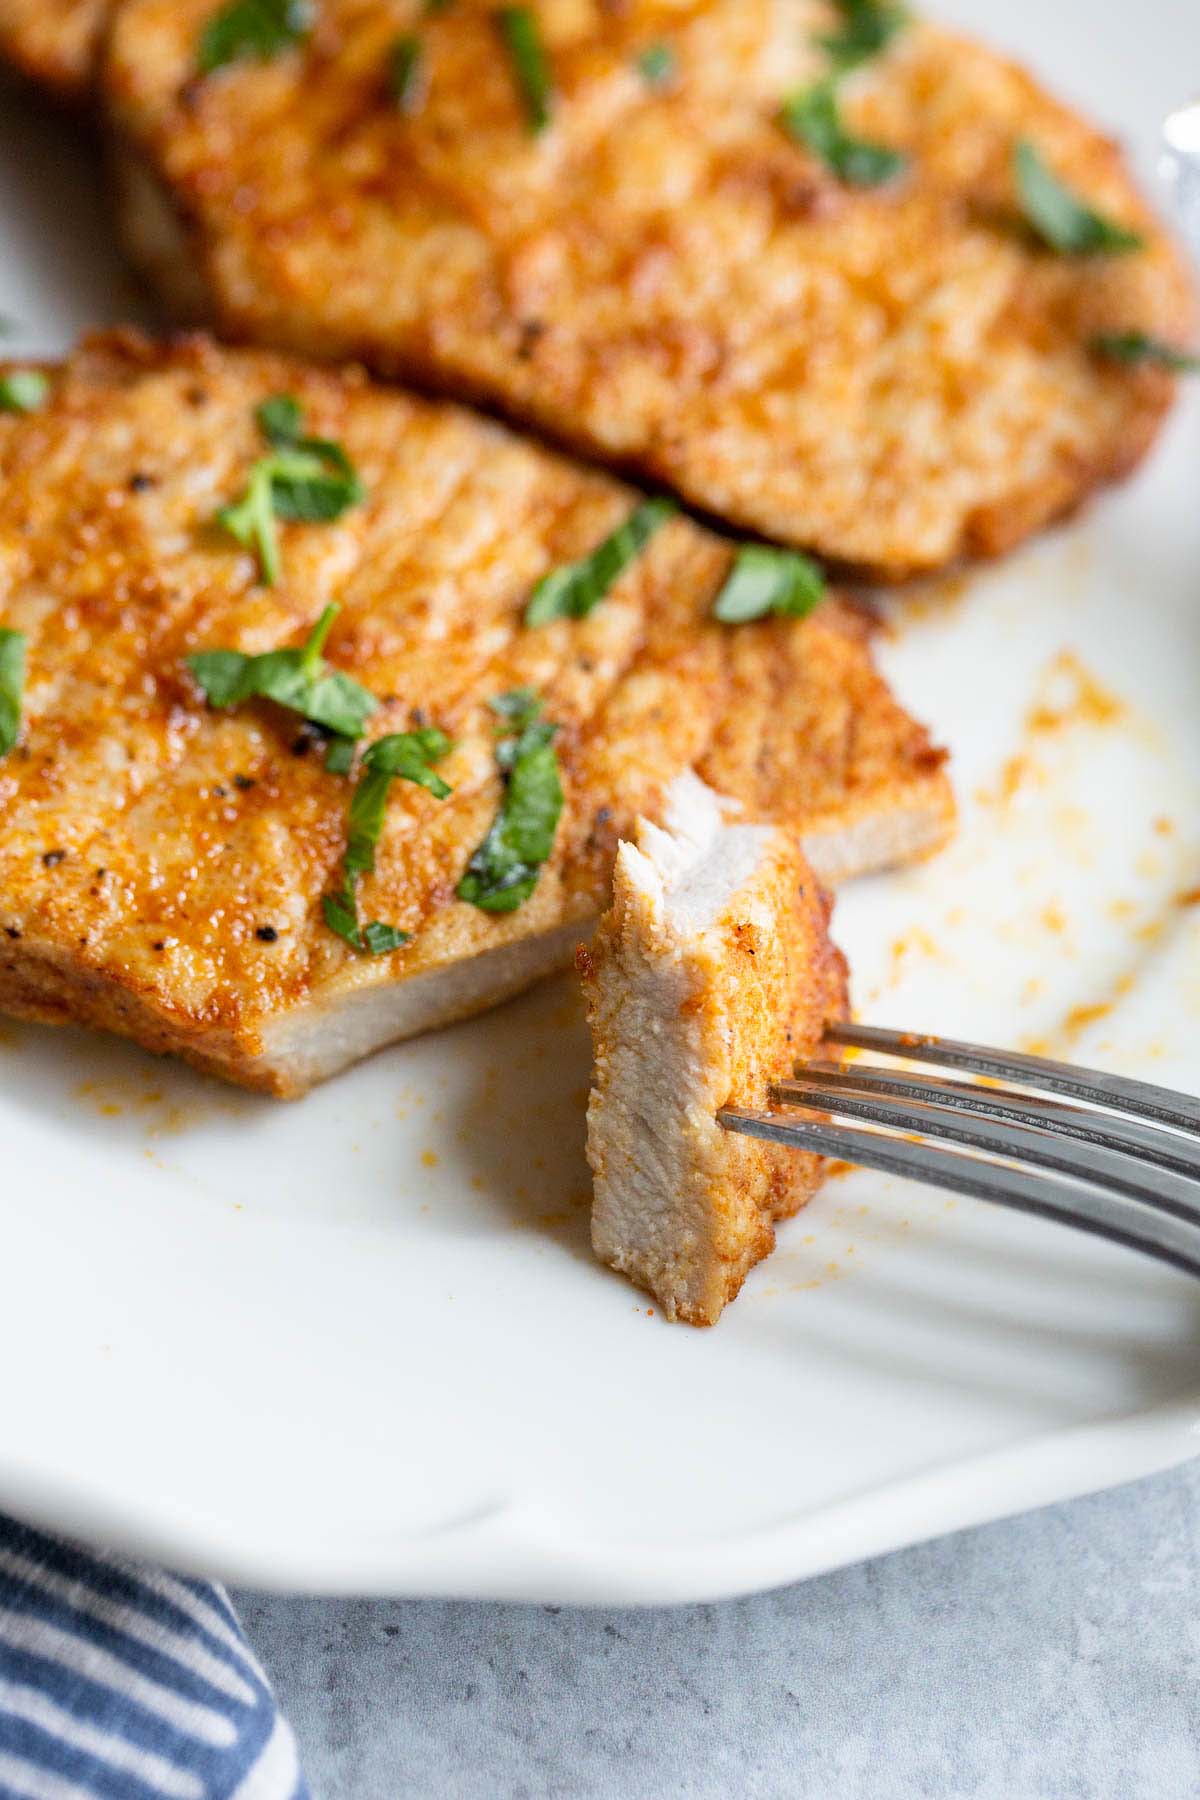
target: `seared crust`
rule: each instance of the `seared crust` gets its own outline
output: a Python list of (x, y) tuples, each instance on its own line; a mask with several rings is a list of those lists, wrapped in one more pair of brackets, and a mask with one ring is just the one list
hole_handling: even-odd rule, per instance
[[(467, 969), (417, 1024), (393, 1023), (392, 1035), (476, 1009), (569, 958), (571, 941), (606, 904), (616, 842), (640, 812), (654, 818), (677, 772), (712, 756), (750, 808), (778, 811), (795, 831), (855, 869), (937, 846), (953, 816), (941, 755), (897, 705), (872, 665), (860, 623), (837, 601), (799, 625), (724, 629), (707, 616), (732, 555), (728, 543), (680, 517), (667, 524), (590, 619), (526, 631), (520, 617), (532, 585), (548, 568), (591, 549), (631, 508), (631, 491), (458, 408), (372, 385), (364, 376), (255, 352), (227, 352), (198, 337), (157, 346), (130, 334), (91, 339), (63, 369), (43, 411), (0, 419), (0, 622), (29, 634), (23, 738), (0, 764), (0, 1011), (111, 1028), (273, 1093), (297, 1091), (320, 1073), (290, 1048), (294, 1021), (367, 1010), (372, 994), (423, 975)], [(412, 933), (412, 944), (388, 958), (359, 958), (322, 924), (319, 899), (337, 882), (350, 784), (327, 773), (291, 717), (264, 702), (222, 714), (206, 709), (183, 661), (196, 648), (264, 649), (299, 643), (329, 600), (342, 606), (327, 655), (386, 701), (369, 725), (372, 736), (432, 719), (457, 741), (443, 770), (455, 793), (442, 803), (407, 781), (394, 783), (375, 875), (362, 882), (363, 911)], [(567, 800), (554, 851), (531, 900), (505, 918), (457, 902), (453, 889), (498, 806), (491, 696), (525, 682), (537, 687), (556, 721)], [(284, 581), (262, 587), (253, 559), (210, 523), (261, 450), (252, 408), (277, 390), (297, 395), (311, 430), (346, 445), (369, 496), (334, 524), (283, 526)], [(753, 684), (775, 696), (780, 656), (793, 657), (797, 730), (778, 796), (748, 737), (770, 746)], [(342, 1061), (371, 1046), (348, 1035)]]
[[(1189, 286), (1175, 250), (1132, 186), (1118, 148), (1009, 62), (957, 35), (918, 23), (846, 83), (843, 105), (849, 127), (907, 153), (909, 172), (887, 188), (851, 190), (777, 125), (780, 98), (823, 69), (812, 35), (833, 22), (829, 0), (544, 0), (539, 8), (559, 96), (551, 129), (533, 139), (486, 0), (464, 0), (432, 18), (413, 0), (326, 0), (308, 47), (197, 80), (194, 47), (213, 0), (119, 0), (104, 68), (103, 91), (122, 142), (129, 241), (178, 303), (207, 306), (226, 333), (334, 357), (346, 355), (491, 404), (590, 453), (673, 486), (690, 501), (737, 524), (890, 578), (1007, 548), (1134, 464), (1150, 443), (1173, 392), (1169, 375), (1102, 364), (1087, 347), (1095, 333), (1136, 329), (1181, 342), (1193, 325)], [(1016, 221), (1010, 152), (1026, 136), (1083, 198), (1146, 234), (1146, 249), (1129, 257), (1067, 257), (1041, 249)], [(429, 96), (412, 118), (388, 101), (384, 72), (389, 45), (406, 26), (422, 32)], [(664, 39), (676, 53), (675, 79), (654, 88), (637, 71), (638, 52)]]
[(111, 0), (0, 0), (0, 56), (18, 68), (21, 73), (62, 98), (80, 102), (94, 83), (102, 33), (111, 11)]

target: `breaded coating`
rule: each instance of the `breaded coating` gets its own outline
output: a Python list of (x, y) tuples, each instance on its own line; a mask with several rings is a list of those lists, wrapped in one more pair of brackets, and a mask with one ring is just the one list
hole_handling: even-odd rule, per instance
[(614, 898), (591, 947), (579, 953), (593, 1036), (594, 1070), (588, 1117), (588, 1152), (594, 1176), (593, 1240), (598, 1256), (652, 1293), (669, 1318), (709, 1326), (739, 1291), (750, 1268), (774, 1248), (776, 1221), (793, 1215), (811, 1196), (821, 1176), (821, 1158), (722, 1130), (716, 1115), (725, 1106), (762, 1109), (772, 1082), (790, 1077), (797, 1061), (813, 1055), (829, 1022), (846, 1016), (845, 962), (828, 937), (829, 903), (789, 832), (741, 823), (722, 799), (687, 773), (672, 788), (664, 830), (642, 820), (635, 841), (620, 845), (614, 877)]
[[(120, 143), (125, 231), (135, 254), (177, 306), (242, 339), (365, 363), (495, 408), (589, 455), (663, 485), (730, 524), (889, 579), (1004, 550), (1134, 465), (1150, 445), (1174, 389), (1169, 373), (1103, 359), (1096, 335), (1135, 331), (1182, 343), (1193, 326), (1190, 287), (1177, 252), (1133, 186), (1118, 146), (1011, 63), (967, 38), (915, 21), (843, 80), (837, 95), (844, 130), (900, 152), (905, 166), (880, 186), (855, 186), (780, 124), (781, 103), (828, 72), (829, 54), (814, 39), (846, 24), (833, 0), (548, 0), (535, 7), (553, 86), (548, 129), (531, 131), (528, 99), (487, 0), (462, 0), (432, 15), (415, 0), (324, 0), (306, 43), (198, 75), (197, 46), (214, 0), (119, 0), (103, 65), (102, 90)], [(1042, 244), (1019, 216), (1012, 155), (1026, 138), (1082, 202), (1145, 236), (1136, 254), (1063, 254)], [(389, 84), (394, 42), (407, 32), (421, 41), (412, 103), (400, 106)], [(645, 73), (645, 53), (659, 52), (657, 79)]]
[[(679, 515), (665, 523), (589, 616), (528, 628), (522, 614), (539, 577), (591, 550), (629, 515), (638, 495), (463, 409), (372, 384), (363, 374), (190, 339), (157, 346), (131, 334), (93, 338), (65, 364), (40, 411), (0, 415), (0, 625), (28, 638), (20, 741), (0, 762), (0, 1011), (52, 1022), (74, 1020), (121, 1032), (252, 1087), (294, 1094), (382, 1043), (479, 1010), (562, 964), (607, 901), (615, 846), (639, 815), (656, 818), (679, 771), (712, 765), (752, 812), (770, 810), (834, 872), (845, 874), (932, 849), (948, 835), (953, 809), (941, 754), (898, 705), (873, 666), (860, 618), (835, 599), (806, 620), (722, 627), (709, 614), (732, 561), (730, 544)], [(265, 699), (218, 711), (207, 705), (184, 659), (197, 650), (299, 647), (330, 602), (341, 607), (324, 655), (381, 699), (367, 737), (436, 724), (456, 745), (438, 769), (454, 792), (442, 801), (407, 779), (392, 783), (375, 871), (360, 882), (361, 916), (406, 930), (412, 942), (389, 955), (360, 956), (323, 922), (321, 898), (338, 887), (353, 779), (330, 772), (298, 716)], [(493, 698), (528, 684), (553, 722), (566, 805), (533, 895), (510, 914), (487, 914), (454, 894), (502, 799)], [(254, 408), (277, 392), (295, 395), (307, 431), (340, 445), (359, 473), (366, 497), (332, 522), (281, 525), (282, 580), (264, 586), (257, 559), (214, 522), (264, 450)], [(766, 729), (785, 662), (794, 672), (784, 712)]]

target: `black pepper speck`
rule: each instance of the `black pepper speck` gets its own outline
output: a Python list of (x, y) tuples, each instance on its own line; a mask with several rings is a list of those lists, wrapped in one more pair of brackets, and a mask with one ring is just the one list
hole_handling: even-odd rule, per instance
[(279, 934), (275, 927), (268, 925), (263, 925), (256, 928), (256, 936), (259, 941), (269, 944), (276, 942)]

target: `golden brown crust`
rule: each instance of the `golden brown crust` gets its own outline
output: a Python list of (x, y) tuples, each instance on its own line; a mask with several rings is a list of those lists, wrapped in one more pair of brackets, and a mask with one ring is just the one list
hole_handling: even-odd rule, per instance
[(0, 0), (0, 56), (29, 78), (63, 99), (78, 102), (85, 98), (94, 83), (102, 33), (111, 11), (111, 0)]
[[(526, 631), (520, 617), (532, 585), (548, 568), (591, 549), (631, 508), (632, 492), (460, 409), (373, 385), (363, 376), (190, 338), (163, 345), (119, 333), (90, 340), (63, 368), (45, 409), (0, 428), (0, 622), (29, 634), (23, 739), (0, 764), (0, 1008), (30, 1016), (71, 1016), (222, 1067), (232, 1079), (284, 1092), (297, 1080), (262, 1056), (271, 1025), (301, 1008), (327, 1005), (593, 918), (606, 901), (616, 841), (640, 811), (656, 817), (673, 776), (704, 757), (729, 706), (759, 730), (744, 662), (757, 641), (759, 678), (768, 683), (783, 646), (794, 646), (797, 685), (815, 717), (851, 702), (857, 724), (829, 748), (815, 730), (796, 746), (782, 803), (796, 832), (824, 825), (840, 789), (849, 813), (875, 789), (881, 818), (895, 807), (895, 784), (922, 778), (935, 818), (920, 848), (941, 841), (951, 812), (946, 779), (872, 667), (850, 614), (834, 602), (806, 623), (741, 636), (707, 617), (730, 560), (729, 544), (680, 517), (666, 525), (590, 619)], [(363, 912), (413, 933), (411, 946), (389, 958), (360, 959), (321, 923), (320, 897), (334, 885), (344, 845), (348, 783), (327, 773), (290, 716), (263, 702), (223, 714), (207, 710), (183, 660), (196, 648), (259, 650), (299, 643), (330, 599), (342, 607), (327, 654), (386, 701), (370, 725), (372, 736), (432, 719), (457, 740), (444, 771), (455, 793), (441, 804), (411, 782), (394, 783), (376, 873), (362, 882)], [(490, 696), (526, 682), (538, 687), (557, 722), (567, 802), (554, 851), (531, 900), (499, 919), (454, 900), (455, 885), (498, 804)], [(368, 500), (328, 526), (283, 526), (284, 580), (273, 590), (259, 584), (254, 560), (211, 524), (261, 450), (252, 409), (272, 391), (297, 395), (311, 429), (344, 443), (366, 483)], [(771, 805), (769, 787), (729, 777), (753, 809)], [(894, 746), (885, 768), (862, 751), (882, 735)]]
[[(136, 180), (126, 212), (159, 278), (194, 305), (196, 276), (225, 332), (370, 364), (491, 403), (577, 447), (676, 487), (689, 501), (758, 533), (891, 577), (1006, 548), (1132, 465), (1150, 443), (1173, 390), (1168, 375), (1104, 365), (1087, 348), (1096, 332), (1138, 329), (1179, 341), (1193, 326), (1190, 287), (1174, 248), (1133, 187), (1117, 147), (1007, 61), (938, 27), (916, 24), (846, 86), (847, 123), (909, 155), (909, 174), (885, 189), (850, 190), (778, 128), (779, 99), (821, 71), (811, 33), (831, 23), (828, 0), (629, 0), (621, 6), (548, 0), (539, 8), (559, 90), (553, 127), (532, 139), (487, 0), (462, 0), (441, 18), (377, 0), (327, 0), (308, 48), (195, 79), (195, 43), (212, 0), (120, 0), (104, 69), (104, 93)], [(1029, 136), (1082, 197), (1146, 233), (1146, 250), (1131, 257), (1066, 257), (1042, 249), (1015, 224), (1011, 150)], [(383, 71), (396, 30), (419, 23), (429, 71), (429, 98), (412, 118), (388, 102)], [(636, 70), (637, 52), (663, 38), (676, 50), (677, 77), (650, 88)]]

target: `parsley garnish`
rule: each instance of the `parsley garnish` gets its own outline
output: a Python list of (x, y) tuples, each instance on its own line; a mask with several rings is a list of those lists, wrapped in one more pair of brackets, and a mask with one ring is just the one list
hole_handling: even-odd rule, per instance
[(644, 80), (652, 87), (664, 86), (673, 79), (677, 69), (677, 59), (673, 46), (664, 42), (657, 42), (645, 48), (637, 58), (637, 66)]
[(273, 452), (254, 463), (242, 497), (218, 511), (217, 523), (245, 546), (255, 548), (264, 582), (274, 586), (281, 572), (276, 520), (323, 523), (337, 519), (344, 511), (364, 498), (364, 488), (342, 447), (330, 440), (301, 435), (301, 408), (295, 397), (279, 393), (262, 402), (254, 415)]
[(905, 165), (906, 158), (899, 152), (884, 145), (855, 137), (843, 126), (833, 83), (825, 81), (792, 95), (784, 104), (780, 119), (788, 134), (805, 145), (825, 162), (844, 184), (863, 188), (879, 186), (895, 177)]
[(197, 60), (201, 74), (208, 74), (231, 62), (249, 57), (266, 61), (307, 37), (315, 16), (314, 0), (230, 0), (205, 25), (200, 37)]
[(1060, 253), (1078, 255), (1127, 253), (1143, 248), (1143, 237), (1080, 202), (1054, 174), (1032, 142), (1021, 139), (1013, 150), (1013, 172), (1025, 220), (1046, 245)]
[(409, 117), (418, 112), (425, 98), (424, 51), (421, 39), (414, 35), (405, 35), (397, 39), (391, 48), (388, 73), (391, 95), (399, 111)]
[(456, 891), (459, 898), (489, 913), (514, 912), (535, 890), (542, 865), (550, 855), (564, 800), (553, 742), (558, 726), (541, 719), (542, 702), (526, 687), (501, 696), (492, 702), (493, 710), (514, 729), (512, 734), (500, 737), (495, 754), (506, 783), (501, 805), (489, 832), (474, 853)]
[(802, 554), (749, 543), (739, 549), (730, 573), (714, 603), (713, 616), (723, 623), (732, 624), (758, 619), (770, 614), (796, 618), (807, 616), (823, 598), (826, 588), (824, 577), (816, 564)]
[(1103, 333), (1092, 336), (1089, 347), (1102, 358), (1129, 366), (1151, 366), (1178, 373), (1200, 373), (1200, 356), (1189, 353), (1141, 331), (1129, 331), (1118, 333)]
[(32, 413), (43, 405), (50, 391), (50, 379), (44, 372), (33, 369), (14, 369), (0, 375), (0, 411), (24, 413)]
[(666, 499), (654, 499), (641, 503), (619, 528), (586, 557), (551, 571), (538, 582), (523, 614), (526, 627), (536, 627), (560, 618), (581, 619), (587, 617), (609, 592), (613, 585), (666, 520), (677, 510), (675, 503)]
[(531, 131), (539, 135), (550, 123), (553, 94), (551, 75), (536, 15), (529, 6), (505, 6), (496, 10), (495, 20), (511, 60), (524, 103)]
[(356, 890), (360, 875), (374, 871), (376, 849), (382, 833), (391, 782), (398, 777), (416, 783), (441, 800), (452, 791), (431, 766), (449, 754), (453, 743), (440, 729), (429, 727), (414, 731), (388, 735), (374, 742), (363, 755), (362, 770), (350, 804), (348, 840), (343, 863), (343, 884), (338, 893), (324, 897), (323, 910), (326, 925), (358, 951), (373, 955), (386, 954), (409, 941), (408, 933), (378, 921), (361, 926), (358, 915)]
[(14, 748), (19, 738), (22, 696), (25, 674), (27, 639), (24, 633), (13, 629), (0, 627), (0, 758)]
[(908, 16), (903, 7), (880, 0), (836, 0), (841, 19), (840, 29), (836, 33), (818, 36), (816, 41), (829, 55), (835, 73), (842, 74), (877, 55), (908, 22)]
[(328, 668), (321, 653), (339, 608), (331, 604), (324, 609), (303, 646), (250, 655), (234, 650), (217, 649), (194, 653), (187, 658), (189, 668), (212, 706), (229, 709), (251, 698), (267, 698), (334, 734), (326, 762), (333, 772), (348, 773), (354, 742), (379, 704), (374, 695), (343, 672)]

